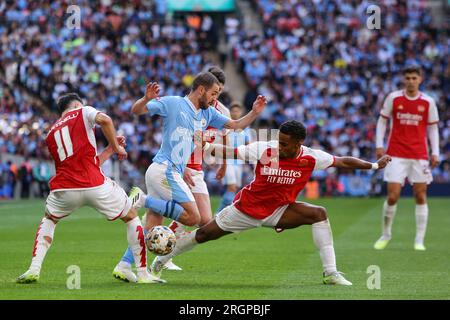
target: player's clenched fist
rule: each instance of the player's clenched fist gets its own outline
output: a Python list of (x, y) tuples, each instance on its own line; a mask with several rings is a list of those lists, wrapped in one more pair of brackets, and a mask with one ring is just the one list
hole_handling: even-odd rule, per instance
[(381, 157), (377, 162), (379, 167), (378, 168), (378, 169), (382, 169), (386, 167), (386, 166), (392, 159), (389, 155), (385, 155)]
[(150, 101), (151, 100), (159, 96), (160, 91), (160, 87), (158, 83), (156, 82), (150, 82), (146, 87), (145, 98)]

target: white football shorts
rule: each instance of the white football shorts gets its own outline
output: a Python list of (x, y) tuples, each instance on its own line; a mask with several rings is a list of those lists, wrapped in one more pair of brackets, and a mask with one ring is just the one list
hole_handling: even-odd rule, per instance
[(257, 219), (250, 216), (238, 210), (233, 204), (226, 207), (222, 210), (215, 216), (215, 220), (217, 224), (222, 230), (230, 232), (239, 232), (254, 228), (263, 227), (268, 227), (272, 228), (276, 226), (281, 218), (283, 214), (289, 205), (290, 204), (284, 205), (278, 208), (269, 216), (264, 219)]
[(75, 210), (83, 206), (90, 206), (106, 217), (110, 222), (126, 216), (131, 208), (132, 204), (124, 190), (114, 181), (107, 177), (103, 185), (89, 189), (63, 190), (52, 191), (47, 198), (46, 203), (46, 212), (56, 218), (62, 218), (68, 216)]
[(394, 183), (400, 183), (403, 187), (406, 177), (410, 183), (410, 184), (419, 183), (425, 183), (430, 184), (433, 180), (428, 160), (416, 159), (409, 159), (396, 157), (392, 157), (392, 161), (388, 163), (384, 171), (384, 181)]
[(204, 173), (205, 172), (196, 170), (190, 169), (192, 173), (192, 178), (194, 182), (195, 186), (189, 186), (191, 190), (192, 193), (203, 194), (209, 195), (207, 185), (204, 179)]
[(153, 162), (146, 171), (145, 177), (145, 181), (147, 189), (147, 194), (152, 197), (168, 201), (173, 200), (179, 203), (192, 202), (195, 200), (189, 187), (183, 179), (180, 173), (178, 173), (174, 167), (169, 165), (166, 163), (159, 163)]

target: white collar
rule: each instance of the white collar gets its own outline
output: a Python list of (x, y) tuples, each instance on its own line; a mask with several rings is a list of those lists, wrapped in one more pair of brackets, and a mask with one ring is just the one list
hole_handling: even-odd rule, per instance
[(188, 97), (189, 96), (185, 96), (184, 98), (191, 108), (195, 113), (196, 114), (200, 113), (201, 109), (196, 109), (192, 102)]
[(420, 97), (422, 93), (419, 90), (418, 93), (415, 97), (412, 97), (408, 96), (406, 90), (405, 91), (404, 89), (403, 94), (408, 100), (416, 100)]

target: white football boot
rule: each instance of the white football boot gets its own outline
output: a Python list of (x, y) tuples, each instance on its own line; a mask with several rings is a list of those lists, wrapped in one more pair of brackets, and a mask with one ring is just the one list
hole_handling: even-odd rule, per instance
[(352, 283), (344, 278), (342, 272), (335, 272), (329, 275), (323, 275), (323, 282), (324, 284), (333, 285), (339, 285), (350, 286), (353, 284)]
[(134, 283), (138, 281), (137, 277), (133, 271), (132, 272), (131, 264), (127, 263), (123, 261), (120, 261), (116, 266), (113, 271), (112, 275), (117, 279), (127, 282), (132, 282)]

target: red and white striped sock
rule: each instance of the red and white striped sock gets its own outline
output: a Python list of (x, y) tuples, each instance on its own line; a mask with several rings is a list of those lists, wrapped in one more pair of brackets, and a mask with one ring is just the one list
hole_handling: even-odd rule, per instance
[(145, 268), (147, 265), (145, 238), (142, 225), (139, 217), (136, 217), (128, 222), (127, 223), (127, 238), (129, 246), (130, 247), (134, 257), (136, 268)]
[(46, 254), (51, 245), (54, 236), (54, 232), (56, 225), (53, 221), (45, 217), (44, 217), (39, 225), (36, 233), (32, 255), (32, 259), (30, 269), (33, 272), (39, 274), (41, 269), (42, 264)]

